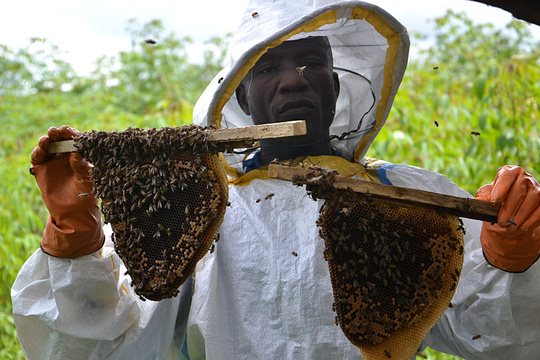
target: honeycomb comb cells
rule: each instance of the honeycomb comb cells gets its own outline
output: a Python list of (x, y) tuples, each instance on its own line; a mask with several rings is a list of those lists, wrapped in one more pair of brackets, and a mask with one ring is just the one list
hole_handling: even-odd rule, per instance
[(120, 132), (96, 132), (84, 133), (75, 139), (75, 144), (84, 157), (93, 164), (92, 175), (95, 193), (101, 200), (101, 207), (105, 222), (112, 225), (115, 250), (123, 261), (132, 280), (132, 286), (141, 299), (160, 300), (174, 296), (178, 293), (178, 289), (193, 272), (197, 263), (209, 250), (216, 236), (224, 214), (228, 196), (227, 179), (222, 165), (217, 154), (221, 149), (213, 143), (205, 141), (204, 128), (191, 125), (178, 128), (168, 128), (145, 130), (133, 128)]
[(334, 299), (332, 307), (336, 312), (336, 320), (346, 337), (360, 349), (364, 360), (383, 359), (409, 359), (413, 357), (422, 341), (447, 308), (457, 287), (463, 262), (463, 224), (457, 216), (441, 213), (435, 210), (381, 199), (347, 189), (339, 189), (333, 186), (338, 173), (316, 168), (309, 168), (306, 176), (294, 178), (293, 183), (306, 186), (307, 193), (314, 199), (324, 199), (317, 224), (320, 229), (319, 234), (324, 241), (325, 249), (323, 255), (328, 264)]

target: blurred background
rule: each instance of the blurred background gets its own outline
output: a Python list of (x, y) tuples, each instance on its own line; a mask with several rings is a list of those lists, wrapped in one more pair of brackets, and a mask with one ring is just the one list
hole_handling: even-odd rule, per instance
[[(24, 359), (13, 324), (10, 289), (18, 271), (26, 259), (38, 248), (47, 213), (34, 180), (28, 171), (30, 152), (50, 126), (70, 125), (82, 131), (177, 126), (190, 123), (193, 105), (208, 83), (224, 64), (230, 35), (239, 23), (247, 1), (172, 2), (163, 0), (143, 1), (111, 1), (23, 0), (2, 5), (0, 13), (0, 353), (0, 359)], [(521, 165), (540, 180), (540, 139), (538, 125), (540, 101), (540, 27), (516, 20), (506, 11), (466, 0), (455, 0), (442, 2), (379, 0), (377, 4), (392, 14), (410, 30), (412, 46), (408, 69), (388, 120), (367, 155), (393, 162), (414, 165), (444, 174), (472, 194), (483, 184), (491, 182), (498, 168), (506, 164)], [(429, 349), (423, 355), (430, 359), (458, 359)]]

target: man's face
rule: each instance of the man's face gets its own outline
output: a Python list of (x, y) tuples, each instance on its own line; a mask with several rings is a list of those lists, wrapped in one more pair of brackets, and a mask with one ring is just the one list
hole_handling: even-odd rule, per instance
[(245, 113), (252, 116), (254, 124), (275, 123), (293, 120), (306, 120), (308, 135), (296, 138), (293, 142), (307, 144), (329, 137), (329, 127), (334, 117), (336, 100), (339, 92), (339, 82), (337, 74), (333, 72), (333, 66), (329, 44), (325, 38), (315, 37), (293, 41), (285, 42), (279, 46), (271, 49), (262, 56), (244, 80), (237, 91), (238, 100)]

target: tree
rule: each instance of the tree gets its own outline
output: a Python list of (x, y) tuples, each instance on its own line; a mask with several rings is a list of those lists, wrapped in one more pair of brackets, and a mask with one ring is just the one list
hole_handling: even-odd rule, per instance
[(0, 44), (0, 94), (11, 93), (16, 93), (22, 95), (32, 93), (59, 90), (64, 83), (72, 81), (76, 76), (72, 66), (59, 58), (60, 52), (57, 46), (50, 43), (47, 39), (35, 38), (31, 38), (28, 45), (26, 47), (16, 50), (11, 49), (4, 45)]
[[(186, 47), (193, 42), (189, 37), (178, 39), (173, 34), (163, 35), (163, 23), (159, 20), (153, 20), (141, 26), (136, 20), (131, 19), (126, 30), (131, 34), (131, 40), (132, 50), (125, 52), (120, 52), (118, 60), (107, 63), (105, 58), (101, 60), (101, 64), (108, 64), (101, 71), (105, 71), (106, 75), (101, 72), (101, 85), (100, 91), (112, 91), (115, 103), (122, 106), (127, 110), (141, 114), (158, 111), (173, 112), (179, 109), (188, 108), (195, 103), (204, 88), (223, 65), (226, 43), (225, 39), (213, 38), (208, 41), (203, 64), (191, 64)], [(100, 70), (95, 73), (100, 74)]]

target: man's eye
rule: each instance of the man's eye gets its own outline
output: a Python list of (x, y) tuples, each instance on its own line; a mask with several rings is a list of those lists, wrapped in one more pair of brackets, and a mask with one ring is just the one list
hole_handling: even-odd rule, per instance
[(318, 60), (309, 60), (305, 62), (304, 61), (304, 65), (308, 67), (316, 67), (322, 66), (326, 65), (322, 62)]
[(267, 66), (268, 67), (264, 67), (260, 69), (259, 70), (258, 72), (262, 74), (269, 73), (276, 71), (276, 68), (275, 67)]

